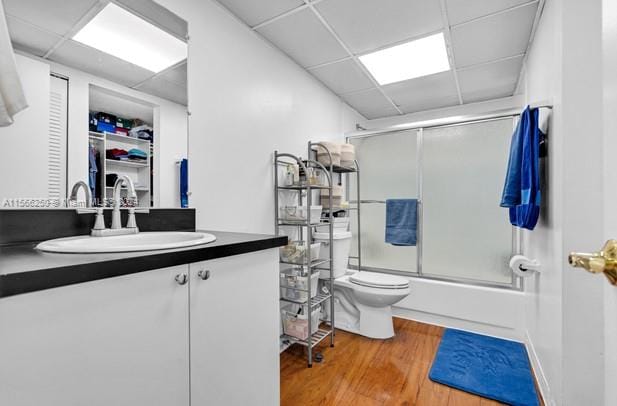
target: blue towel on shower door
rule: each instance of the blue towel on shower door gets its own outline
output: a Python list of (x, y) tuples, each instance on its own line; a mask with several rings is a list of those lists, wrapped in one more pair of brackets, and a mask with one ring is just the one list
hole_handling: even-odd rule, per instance
[(510, 153), (504, 188), (500, 206), (509, 208), (509, 215), (511, 224), (522, 228), (533, 230), (538, 221), (541, 201), (539, 166), (539, 155), (540, 141), (543, 136), (539, 128), (538, 120), (539, 112), (537, 108), (532, 109), (528, 106), (522, 113), (511, 142)]
[(398, 246), (415, 246), (417, 242), (417, 199), (386, 199), (386, 219), (385, 242)]

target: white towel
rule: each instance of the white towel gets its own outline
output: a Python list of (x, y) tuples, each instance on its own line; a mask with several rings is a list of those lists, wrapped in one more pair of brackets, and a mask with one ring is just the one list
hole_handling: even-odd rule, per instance
[(28, 106), (17, 70), (15, 58), (12, 47), (2, 1), (0, 0), (0, 127), (13, 124), (13, 116), (20, 111), (28, 107)]

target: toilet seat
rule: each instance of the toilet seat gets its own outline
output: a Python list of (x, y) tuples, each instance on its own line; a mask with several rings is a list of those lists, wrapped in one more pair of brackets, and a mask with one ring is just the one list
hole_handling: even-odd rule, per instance
[(372, 272), (361, 271), (349, 276), (350, 282), (357, 285), (374, 288), (387, 289), (405, 289), (409, 287), (409, 281), (404, 278), (392, 275)]

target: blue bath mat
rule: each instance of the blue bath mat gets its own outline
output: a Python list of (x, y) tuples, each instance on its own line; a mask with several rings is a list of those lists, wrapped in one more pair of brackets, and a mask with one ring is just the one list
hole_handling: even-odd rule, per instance
[(538, 405), (538, 399), (530, 366), (525, 347), (520, 343), (452, 329), (446, 329), (430, 371), (429, 378), (436, 382), (507, 404), (521, 406)]

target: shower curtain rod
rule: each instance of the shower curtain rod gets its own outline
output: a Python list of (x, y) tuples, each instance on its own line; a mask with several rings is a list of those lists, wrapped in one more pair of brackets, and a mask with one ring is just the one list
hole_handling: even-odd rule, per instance
[[(379, 135), (383, 135), (403, 131), (418, 129), (426, 129), (464, 124), (476, 122), (489, 121), (510, 117), (517, 116), (521, 113), (520, 108), (508, 108), (510, 109), (499, 110), (491, 113), (470, 115), (449, 117), (438, 119), (420, 121), (413, 123), (396, 125), (382, 129), (370, 130), (365, 130), (353, 132), (346, 135), (346, 139), (361, 138)], [(552, 110), (553, 105), (546, 101), (529, 104), (530, 108), (544, 108)]]

